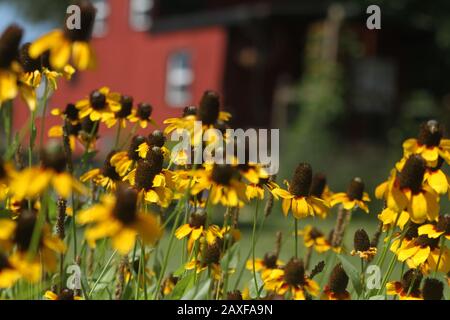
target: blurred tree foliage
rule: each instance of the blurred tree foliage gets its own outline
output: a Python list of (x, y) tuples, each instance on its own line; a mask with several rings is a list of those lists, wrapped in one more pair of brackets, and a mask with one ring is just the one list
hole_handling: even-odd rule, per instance
[(73, 2), (72, 0), (14, 0), (13, 2), (10, 0), (0, 0), (0, 3), (7, 3), (15, 6), (19, 13), (30, 20), (34, 22), (45, 21), (52, 21), (59, 22), (63, 20), (65, 16), (66, 9), (69, 4)]

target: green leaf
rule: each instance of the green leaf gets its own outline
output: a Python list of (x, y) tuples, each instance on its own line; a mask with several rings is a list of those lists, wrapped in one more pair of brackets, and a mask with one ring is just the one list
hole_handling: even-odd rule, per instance
[(356, 292), (358, 296), (361, 294), (362, 290), (361, 282), (360, 273), (344, 256), (338, 254), (338, 258), (342, 264), (343, 267), (345, 271), (349, 277)]
[(187, 275), (179, 281), (177, 283), (174, 288), (170, 297), (170, 299), (175, 300), (179, 300), (184, 294), (184, 293), (192, 287), (194, 283), (194, 279), (195, 271)]
[(265, 289), (264, 288), (264, 283), (259, 273), (256, 273), (256, 280), (258, 291), (255, 286), (255, 281), (253, 275), (249, 281), (248, 286), (249, 290), (249, 294), (252, 299), (254, 299), (258, 298), (258, 292), (259, 294), (260, 299), (261, 298), (265, 297), (267, 293)]
[(186, 294), (184, 294), (180, 300), (205, 300), (207, 297), (210, 287), (211, 283), (211, 279), (207, 279), (202, 281), (197, 285), (199, 286), (195, 286), (189, 290)]
[(385, 296), (383, 295), (375, 295), (371, 297), (370, 296), (369, 300), (385, 300)]
[(230, 269), (234, 269), (237, 267), (239, 260), (239, 243), (235, 243), (226, 253), (222, 259), (221, 260), (221, 268), (224, 270)]

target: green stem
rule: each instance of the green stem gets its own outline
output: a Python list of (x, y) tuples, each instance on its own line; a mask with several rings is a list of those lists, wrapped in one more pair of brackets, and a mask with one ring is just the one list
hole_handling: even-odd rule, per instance
[[(383, 278), (380, 289), (378, 290), (377, 295), (380, 295), (381, 293), (385, 288), (385, 286), (393, 270), (397, 259), (397, 255), (394, 253), (389, 264), (387, 272)], [(406, 234), (407, 228), (407, 226), (405, 226), (404, 230), (401, 235), (399, 243), (398, 248), (400, 248)]]
[(122, 127), (121, 125), (121, 121), (119, 121), (118, 124), (116, 135), (114, 149), (116, 150), (120, 141), (121, 127)]
[(39, 144), (40, 148), (43, 148), (43, 144), (45, 129), (45, 122), (47, 107), (48, 96), (50, 92), (47, 79), (46, 81), (45, 79), (45, 86), (44, 93), (42, 101), (42, 109), (40, 130), (40, 142)]
[(107, 270), (112, 260), (116, 254), (117, 252), (117, 250), (114, 250), (114, 251), (111, 255), (98, 278), (91, 289), (89, 293), (89, 296), (90, 298), (95, 289), (98, 284), (103, 277)]
[(259, 293), (257, 280), (256, 275), (255, 258), (255, 254), (256, 240), (255, 235), (257, 222), (259, 203), (259, 199), (257, 199), (256, 203), (256, 207), (253, 222), (252, 241), (252, 256), (253, 276), (254, 282), (256, 293), (257, 291), (257, 298), (259, 298)]
[(39, 248), (39, 245), (44, 224), (48, 208), (48, 191), (46, 190), (43, 195), (41, 208), (37, 217), (36, 223), (35, 223), (29, 247), (28, 258), (30, 261), (34, 258)]
[(444, 235), (441, 235), (440, 251), (436, 266), (435, 270), (434, 271), (434, 276), (435, 278), (439, 269), (439, 267), (444, 250), (445, 242), (446, 239)]

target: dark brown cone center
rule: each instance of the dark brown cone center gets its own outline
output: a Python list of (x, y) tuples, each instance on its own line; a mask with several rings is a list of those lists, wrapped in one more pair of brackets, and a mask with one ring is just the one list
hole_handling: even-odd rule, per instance
[(304, 197), (309, 196), (312, 180), (312, 169), (310, 165), (306, 163), (300, 163), (297, 167), (294, 173), (289, 189), (290, 193), (298, 197)]
[(352, 179), (347, 190), (347, 195), (350, 200), (362, 200), (364, 191), (364, 184), (361, 179), (357, 177), (357, 178)]
[(133, 99), (131, 96), (123, 95), (122, 95), (120, 100), (121, 108), (116, 114), (117, 118), (122, 118), (122, 119), (127, 117), (131, 114), (133, 103)]
[(365, 252), (365, 251), (369, 250), (370, 246), (370, 241), (368, 235), (365, 230), (361, 229), (360, 229), (356, 231), (354, 235), (354, 249), (357, 251)]
[(145, 142), (147, 142), (146, 138), (144, 136), (140, 135), (137, 135), (133, 137), (130, 143), (128, 151), (128, 157), (132, 160), (136, 161), (140, 159), (139, 154), (137, 150), (140, 145)]
[(212, 175), (212, 180), (218, 184), (223, 185), (229, 185), (234, 174), (235, 174), (235, 170), (229, 165), (217, 164), (213, 166)]
[(14, 24), (8, 27), (3, 33), (0, 38), (0, 69), (5, 69), (9, 68), (13, 60), (17, 58), (20, 41), (21, 41), (23, 32), (21, 28)]
[(284, 268), (284, 279), (286, 283), (292, 286), (296, 286), (303, 285), (305, 282), (305, 270), (304, 266), (303, 261), (293, 258), (288, 262)]
[(106, 106), (106, 97), (104, 94), (97, 90), (94, 91), (90, 93), (90, 103), (93, 109), (97, 110), (103, 110)]
[(121, 185), (117, 188), (116, 195), (116, 203), (113, 212), (118, 220), (125, 224), (130, 224), (136, 221), (137, 211), (137, 193), (134, 189)]
[(422, 276), (423, 277), (421, 273), (415, 269), (409, 269), (404, 275), (401, 282), (402, 288), (404, 292), (406, 292), (410, 291), (411, 296), (412, 295), (416, 295), (420, 294), (420, 284), (422, 280)]
[(406, 188), (411, 190), (415, 195), (421, 191), (423, 179), (426, 167), (425, 166), (425, 162), (420, 155), (411, 155), (407, 160), (402, 170), (399, 174), (399, 178), (400, 188), (402, 189)]
[(218, 119), (220, 110), (219, 97), (217, 93), (213, 91), (206, 91), (203, 95), (201, 99), (200, 104), (198, 111), (198, 115), (199, 119), (204, 123), (202, 124), (210, 125), (215, 124)]
[(426, 123), (421, 125), (421, 127), (419, 133), (418, 140), (419, 144), (424, 145), (428, 147), (432, 147), (439, 146), (441, 140), (443, 135), (443, 129), (441, 125), (436, 121), (435, 120), (431, 120)]
[(336, 265), (334, 269), (333, 269), (329, 279), (329, 284), (328, 284), (331, 291), (337, 294), (342, 294), (346, 292), (346, 290), (349, 280), (349, 278), (342, 266), (343, 265), (340, 264)]
[(200, 228), (200, 227), (205, 225), (206, 221), (206, 215), (202, 213), (192, 213), (189, 218), (189, 225), (193, 228)]
[(157, 173), (158, 172), (155, 172), (152, 166), (149, 161), (145, 160), (139, 160), (136, 168), (135, 179), (135, 185), (138, 190), (142, 190), (143, 188), (146, 192), (152, 188), (154, 178)]
[(138, 106), (136, 114), (139, 119), (144, 120), (149, 120), (153, 110), (153, 108), (150, 104), (146, 103), (140, 103)]

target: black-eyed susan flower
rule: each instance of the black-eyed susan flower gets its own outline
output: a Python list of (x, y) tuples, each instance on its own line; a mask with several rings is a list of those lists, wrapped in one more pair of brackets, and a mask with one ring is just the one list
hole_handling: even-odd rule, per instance
[(20, 273), (11, 263), (8, 257), (2, 253), (0, 253), (0, 289), (10, 288), (11, 287), (21, 278), (21, 274)]
[(44, 295), (44, 297), (48, 300), (60, 300), (64, 301), (77, 300), (82, 300), (81, 296), (77, 296), (73, 290), (67, 288), (63, 288), (59, 294), (56, 293), (51, 290), (47, 290)]
[(305, 300), (308, 294), (315, 297), (319, 295), (320, 289), (319, 285), (315, 281), (308, 278), (305, 271), (303, 261), (292, 257), (282, 269), (273, 269), (264, 281), (266, 289), (274, 292), (279, 295), (284, 295), (289, 292), (293, 300)]
[(355, 232), (354, 237), (354, 248), (351, 253), (351, 255), (356, 255), (360, 257), (362, 259), (367, 261), (371, 261), (376, 254), (377, 253), (377, 249), (376, 247), (372, 247), (367, 233), (364, 229), (360, 229)]
[(130, 172), (131, 170), (135, 168), (137, 161), (141, 159), (139, 152), (139, 146), (146, 142), (146, 138), (141, 135), (137, 135), (132, 137), (130, 144), (127, 151), (121, 151), (116, 153), (112, 156), (110, 160), (111, 164), (115, 167), (120, 176), (124, 176)]
[(64, 253), (66, 249), (65, 244), (58, 238), (51, 234), (50, 226), (46, 224), (42, 227), (40, 238), (38, 242), (38, 250), (39, 254), (30, 259), (29, 252), (36, 223), (37, 217), (35, 212), (27, 210), (20, 213), (16, 220), (9, 220), (5, 219), (1, 221), (2, 231), (0, 234), (0, 242), (9, 243), (9, 247), (14, 246), (16, 249), (9, 258), (10, 264), (26, 279), (31, 282), (36, 282), (40, 279), (43, 266), (50, 271), (55, 271), (57, 264), (57, 258), (55, 254)]
[(346, 290), (349, 282), (349, 278), (347, 274), (341, 264), (337, 264), (333, 269), (330, 275), (328, 283), (325, 287), (322, 294), (321, 298), (324, 300), (350, 300), (351, 297), (349, 292)]
[(162, 168), (163, 162), (163, 155), (159, 148), (153, 147), (151, 152), (147, 155), (147, 159), (142, 159), (137, 162), (136, 168), (129, 172), (123, 179), (124, 181), (128, 181), (132, 186), (142, 194), (144, 200), (150, 203), (157, 204), (165, 208), (168, 207), (173, 198), (173, 192), (171, 188), (172, 178), (169, 171)]
[(41, 152), (41, 166), (27, 168), (20, 172), (11, 184), (11, 188), (18, 199), (28, 198), (32, 198), (43, 193), (51, 186), (62, 198), (68, 198), (73, 191), (79, 193), (85, 193), (85, 189), (83, 185), (70, 174), (66, 170), (67, 159), (62, 146), (58, 143), (52, 142)]
[(283, 266), (283, 261), (279, 260), (276, 252), (269, 252), (264, 255), (263, 259), (255, 258), (254, 268), (253, 265), (253, 259), (246, 261), (246, 268), (251, 271), (255, 270), (255, 272), (260, 272), (261, 276), (263, 280), (269, 276), (273, 270), (277, 269), (281, 269)]
[(140, 126), (142, 128), (147, 128), (148, 124), (150, 123), (154, 123), (153, 119), (151, 118), (153, 110), (153, 108), (150, 104), (146, 103), (139, 103), (136, 109), (133, 109), (131, 113), (127, 118), (131, 123), (137, 122)]
[(126, 128), (127, 118), (131, 115), (132, 111), (133, 103), (133, 97), (126, 95), (121, 95), (120, 100), (120, 106), (121, 106), (120, 110), (114, 113), (114, 117), (110, 118), (105, 121), (107, 127), (109, 128), (113, 127), (117, 122), (122, 128)]
[(291, 209), (293, 214), (296, 219), (303, 218), (307, 216), (313, 216), (317, 212), (322, 212), (328, 210), (328, 205), (323, 200), (311, 195), (310, 191), (312, 180), (312, 169), (310, 165), (306, 163), (300, 163), (295, 170), (291, 183), (286, 182), (288, 190), (283, 189), (279, 187), (271, 190), (275, 198), (282, 197), (282, 209), (285, 217), (288, 213)]
[(396, 224), (402, 231), (406, 224), (409, 220), (409, 216), (408, 212), (404, 211), (398, 212), (390, 208), (386, 208), (382, 210), (382, 212), (378, 215), (378, 219), (383, 222), (383, 230), (386, 230), (390, 228)]
[(426, 166), (426, 161), (419, 155), (411, 155), (406, 161), (402, 169), (398, 174), (394, 169), (391, 173), (391, 177), (385, 182), (378, 186), (375, 193), (377, 197), (386, 201), (387, 207), (397, 212), (406, 211), (408, 212), (412, 221), (416, 223), (422, 223), (426, 220), (434, 221), (438, 218), (439, 206), (439, 199), (437, 193), (430, 187), (423, 183)]
[(20, 65), (17, 60), (19, 45), (22, 38), (23, 30), (15, 24), (8, 27), (2, 34), (0, 37), (0, 106), (5, 100), (10, 100), (15, 98), (18, 92), (17, 82), (18, 78), (18, 74), (21, 70)]
[(299, 235), (303, 236), (304, 243), (305, 247), (310, 248), (312, 248), (319, 253), (322, 253), (328, 251), (331, 247), (331, 245), (327, 239), (321, 231), (315, 227), (311, 225), (307, 225), (303, 230), (299, 230)]
[(162, 285), (161, 290), (163, 296), (166, 296), (172, 293), (172, 292), (179, 280), (180, 279), (172, 274), (174, 273), (170, 273), (164, 280)]
[(429, 121), (421, 125), (419, 135), (417, 139), (412, 138), (407, 140), (403, 143), (404, 156), (407, 157), (413, 154), (417, 154), (421, 155), (429, 167), (436, 167), (439, 157), (442, 157), (446, 162), (450, 164), (450, 140), (446, 139), (443, 139), (443, 127), (435, 120), (429, 120)]
[(164, 123), (168, 125), (164, 131), (167, 135), (176, 130), (188, 130), (191, 134), (194, 144), (199, 141), (195, 140), (195, 138), (202, 139), (201, 135), (194, 135), (193, 133), (195, 121), (202, 121), (202, 130), (218, 127), (218, 121), (227, 122), (232, 116), (227, 112), (220, 111), (220, 99), (218, 93), (214, 91), (208, 90), (203, 93), (198, 109), (194, 106), (189, 106), (184, 109), (183, 114), (181, 118), (170, 118), (165, 120)]
[(341, 203), (345, 210), (352, 210), (358, 207), (367, 213), (369, 212), (368, 205), (367, 207), (367, 202), (370, 201), (369, 195), (364, 191), (364, 184), (361, 178), (357, 177), (352, 179), (346, 192), (336, 193), (332, 196), (330, 201), (331, 207)]
[[(425, 235), (421, 235), (416, 238), (401, 245), (395, 252), (399, 261), (406, 261), (406, 262), (410, 268), (420, 268), (423, 273), (428, 273), (431, 271), (438, 270), (445, 273), (450, 272), (450, 252), (448, 248), (439, 246), (439, 238), (430, 238)], [(437, 266), (439, 260), (439, 268)]]
[(106, 87), (101, 88), (90, 93), (89, 97), (81, 100), (76, 103), (76, 108), (79, 109), (79, 115), (81, 119), (89, 116), (90, 120), (95, 121), (99, 121), (105, 122), (115, 117), (115, 112), (121, 111), (120, 98), (120, 94), (114, 92), (110, 92), (110, 88)]
[(221, 259), (223, 255), (222, 249), (223, 243), (215, 242), (214, 244), (210, 245), (205, 242), (200, 245), (199, 255), (195, 257), (184, 266), (186, 270), (195, 270), (196, 273), (200, 273), (205, 270), (209, 269), (213, 278), (217, 280), (221, 278), (222, 274), (222, 270), (220, 264)]
[(122, 179), (116, 170), (116, 169), (110, 162), (111, 158), (115, 153), (115, 151), (111, 151), (107, 156), (105, 160), (102, 168), (93, 169), (87, 172), (80, 177), (80, 181), (84, 182), (90, 180), (91, 180), (96, 184), (104, 188), (109, 191), (113, 191), (116, 189), (116, 185), (122, 181)]
[(440, 215), (437, 222), (434, 222), (420, 226), (418, 229), (418, 235), (425, 235), (429, 238), (438, 238), (442, 236), (450, 240), (450, 215)]
[(217, 238), (223, 238), (220, 228), (216, 225), (210, 225), (207, 227), (205, 226), (206, 220), (206, 214), (201, 212), (195, 212), (190, 215), (188, 223), (182, 225), (175, 231), (175, 235), (178, 239), (182, 239), (189, 236), (188, 246), (188, 250), (191, 251), (194, 243), (196, 241), (203, 236), (206, 240), (209, 245), (215, 244)]
[(166, 137), (165, 137), (163, 132), (159, 130), (154, 130), (153, 132), (149, 134), (147, 138), (143, 143), (139, 145), (137, 151), (140, 157), (142, 158), (146, 158), (148, 151), (154, 147), (156, 147), (160, 148), (163, 153), (164, 157), (164, 159), (169, 159), (170, 155), (170, 151), (164, 146), (166, 141)]
[(401, 281), (395, 281), (386, 283), (386, 293), (389, 295), (394, 295), (398, 296), (400, 300), (422, 300), (420, 286), (423, 276), (419, 270), (415, 269), (409, 269), (403, 276)]
[(77, 222), (81, 224), (89, 224), (85, 232), (85, 236), (90, 246), (94, 247), (97, 240), (106, 237), (111, 238), (113, 247), (121, 254), (127, 254), (132, 248), (135, 242), (136, 236), (139, 235), (143, 242), (149, 244), (153, 243), (162, 236), (162, 231), (159, 220), (155, 215), (138, 211), (138, 194), (136, 190), (120, 184), (117, 188), (115, 195), (104, 195), (100, 203), (80, 212), (77, 218)]
[(443, 293), (444, 289), (444, 284), (440, 280), (432, 278), (426, 278), (422, 287), (422, 296), (424, 300), (442, 300), (444, 297)]
[(203, 191), (209, 191), (209, 198), (212, 204), (216, 204), (220, 203), (225, 206), (235, 207), (248, 200), (245, 193), (245, 184), (238, 179), (240, 178), (239, 171), (234, 167), (227, 164), (204, 164), (205, 169), (199, 169), (193, 173), (196, 177), (196, 182), (191, 189), (191, 193), (195, 195)]
[(83, 70), (93, 68), (95, 64), (95, 59), (93, 51), (89, 43), (91, 36), (96, 14), (96, 10), (90, 1), (82, 0), (77, 3), (81, 11), (80, 22), (80, 28), (69, 28), (66, 22), (63, 30), (58, 29), (52, 31), (36, 40), (31, 46), (29, 50), (30, 57), (35, 58), (49, 50), (49, 60), (51, 65), (54, 69), (61, 70), (70, 62), (78, 69)]

